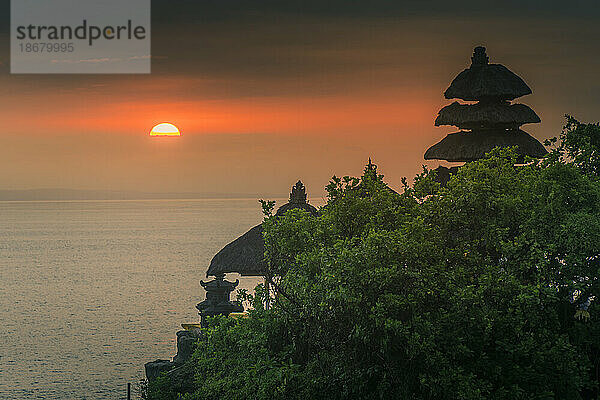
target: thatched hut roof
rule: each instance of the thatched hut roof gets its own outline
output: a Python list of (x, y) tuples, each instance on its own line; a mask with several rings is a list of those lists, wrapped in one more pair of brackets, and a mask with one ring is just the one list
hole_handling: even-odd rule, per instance
[(541, 122), (539, 117), (529, 106), (522, 104), (510, 104), (506, 102), (495, 103), (462, 104), (455, 102), (439, 110), (438, 116), (435, 121), (435, 126), (446, 125), (452, 125), (464, 129), (475, 129), (485, 127), (502, 128), (506, 129), (515, 128), (527, 123), (537, 123)]
[[(215, 255), (211, 261), (209, 268), (207, 272), (207, 276), (215, 276), (228, 273), (239, 273), (243, 276), (263, 276), (265, 270), (263, 228), (261, 223), (251, 229), (243, 235), (228, 244)], [(313, 206), (307, 203), (307, 198), (304, 185), (299, 180), (292, 189), (290, 196), (290, 201), (279, 208), (276, 213), (276, 216), (281, 216), (287, 211), (293, 209), (302, 209), (314, 215), (317, 215), (317, 209)]]
[(528, 85), (518, 76), (502, 65), (498, 64), (489, 64), (489, 60), (485, 52), (485, 47), (475, 47), (471, 67), (461, 72), (452, 82), (450, 86), (444, 94), (447, 99), (457, 98), (469, 101), (475, 101), (488, 98), (492, 98), (504, 100), (511, 100), (532, 93)]
[(465, 131), (456, 132), (448, 135), (442, 140), (428, 149), (423, 157), (427, 160), (435, 159), (459, 162), (463, 162), (476, 160), (482, 158), (496, 146), (503, 147), (507, 147), (518, 146), (517, 151), (519, 155), (524, 156), (526, 155), (534, 158), (543, 157), (547, 152), (543, 145), (536, 139), (527, 133), (518, 129), (512, 130), (489, 130), (469, 132)]
[(263, 228), (261, 223), (251, 229), (243, 235), (228, 244), (215, 255), (211, 261), (207, 274), (214, 276), (228, 273), (237, 272), (244, 276), (261, 276), (265, 270), (264, 257), (264, 251)]

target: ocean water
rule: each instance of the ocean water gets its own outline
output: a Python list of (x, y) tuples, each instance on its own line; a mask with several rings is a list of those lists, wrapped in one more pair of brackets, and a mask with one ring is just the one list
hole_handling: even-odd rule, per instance
[[(257, 199), (206, 200), (92, 201), (32, 202), (0, 202), (0, 400), (20, 399), (125, 399), (127, 383), (135, 387), (144, 374), (144, 363), (160, 358), (169, 360), (175, 353), (175, 335), (183, 322), (199, 322), (195, 305), (205, 297), (199, 284), (213, 255), (226, 244), (263, 220)], [(259, 280), (254, 278), (241, 278), (240, 287), (252, 289)], [(227, 276), (234, 281), (238, 276)]]

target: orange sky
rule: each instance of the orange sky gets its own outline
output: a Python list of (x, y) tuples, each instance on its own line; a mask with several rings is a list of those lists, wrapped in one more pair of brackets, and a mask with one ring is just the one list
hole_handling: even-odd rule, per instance
[[(453, 130), (449, 127), (437, 128), (432, 125), (438, 110), (450, 102), (442, 96), (453, 77), (469, 65), (473, 46), (485, 44), (492, 62), (502, 63), (521, 76), (532, 88), (534, 94), (517, 100), (531, 106), (542, 117), (542, 124), (524, 127), (540, 140), (559, 134), (565, 112), (587, 121), (599, 120), (600, 93), (597, 75), (600, 65), (595, 44), (580, 37), (600, 37), (600, 28), (592, 21), (544, 19), (529, 21), (527, 25), (514, 18), (366, 18), (362, 19), (288, 16), (257, 21), (183, 26), (162, 34), (159, 26), (153, 33), (153, 74), (149, 76), (9, 76), (6, 58), (0, 60), (0, 114), (3, 124), (0, 154), (0, 189), (68, 188), (179, 192), (231, 192), (257, 195), (285, 194), (299, 177), (315, 196), (320, 196), (331, 175), (359, 174), (370, 155), (393, 186), (398, 186), (402, 176), (411, 177), (420, 170), (425, 150)], [(178, 138), (148, 138), (150, 128), (161, 121), (177, 124), (184, 136)], [(191, 29), (197, 32), (186, 40), (170, 43), (170, 38)]]

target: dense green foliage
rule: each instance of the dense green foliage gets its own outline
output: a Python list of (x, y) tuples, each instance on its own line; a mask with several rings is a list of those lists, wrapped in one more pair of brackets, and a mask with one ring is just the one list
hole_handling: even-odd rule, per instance
[[(400, 194), (391, 191), (373, 169), (367, 169), (361, 178), (333, 178), (327, 188), (329, 197), (318, 218), (294, 209), (281, 218), (265, 218), (265, 246), (276, 295), (270, 310), (263, 307), (264, 294), (260, 286), (255, 296), (244, 294), (244, 300), (253, 304), (249, 319), (217, 318), (194, 354), (195, 390), (182, 396), (186, 399), (352, 399), (566, 399), (597, 398), (600, 360), (600, 314), (595, 299), (600, 295), (600, 191), (598, 160), (600, 129), (597, 125), (584, 125), (570, 119), (557, 147), (545, 161), (515, 167), (516, 155), (511, 150), (495, 150), (485, 159), (462, 166), (444, 188), (435, 183), (433, 173), (426, 171)], [(164, 384), (150, 386), (150, 395), (163, 391), (159, 398), (176, 397), (174, 393), (166, 395)]]

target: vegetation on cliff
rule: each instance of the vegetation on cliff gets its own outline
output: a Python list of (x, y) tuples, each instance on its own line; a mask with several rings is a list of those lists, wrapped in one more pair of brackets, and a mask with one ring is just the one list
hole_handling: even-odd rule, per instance
[(487, 158), (462, 166), (445, 187), (440, 187), (426, 170), (399, 195), (388, 188), (382, 177), (369, 168), (361, 178), (334, 178), (327, 187), (328, 201), (316, 217), (297, 209), (276, 218), (267, 214), (264, 225), (265, 255), (278, 293), (269, 310), (263, 307), (264, 293), (259, 286), (254, 296), (242, 294), (253, 307), (247, 319), (215, 318), (188, 365), (194, 378), (192, 391), (176, 394), (166, 377), (150, 383), (148, 398), (219, 399), (371, 399), (392, 398), (425, 399), (594, 399), (598, 396), (600, 356), (600, 314), (597, 299), (600, 295), (600, 126), (581, 124), (571, 118), (548, 158), (515, 168), (516, 152), (496, 149)]

